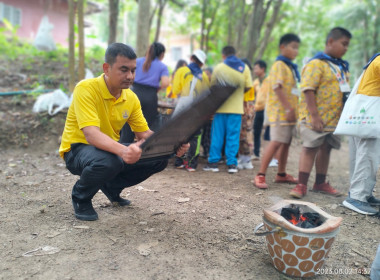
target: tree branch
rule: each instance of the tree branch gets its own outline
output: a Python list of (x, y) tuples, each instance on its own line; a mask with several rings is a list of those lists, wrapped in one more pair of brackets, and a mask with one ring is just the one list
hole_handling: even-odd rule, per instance
[(170, 0), (170, 2), (176, 5), (181, 8), (184, 8), (185, 6), (185, 4), (179, 1), (175, 0)]
[(255, 60), (261, 59), (267, 46), (269, 42), (272, 31), (278, 19), (279, 12), (283, 2), (283, 0), (277, 0), (275, 4), (274, 5), (273, 11), (270, 19), (266, 26), (265, 32), (260, 43), (259, 51), (257, 56), (256, 56)]

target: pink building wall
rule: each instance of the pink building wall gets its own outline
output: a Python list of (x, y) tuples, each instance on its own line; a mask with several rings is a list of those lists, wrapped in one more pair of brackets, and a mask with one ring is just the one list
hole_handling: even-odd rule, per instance
[(17, 35), (22, 38), (26, 38), (32, 42), (36, 36), (41, 20), (44, 15), (48, 16), (49, 21), (54, 27), (51, 33), (54, 39), (55, 43), (58, 43), (64, 46), (68, 46), (68, 4), (66, 0), (0, 0), (3, 3), (12, 6), (21, 10), (21, 25), (18, 30)]

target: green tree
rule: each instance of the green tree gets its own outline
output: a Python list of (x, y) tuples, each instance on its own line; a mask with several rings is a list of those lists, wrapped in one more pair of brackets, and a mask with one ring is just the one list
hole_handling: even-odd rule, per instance
[(356, 78), (360, 74), (361, 68), (369, 59), (373, 54), (380, 51), (380, 43), (379, 39), (380, 25), (380, 0), (370, 0), (356, 1), (350, 0), (344, 2), (342, 9), (336, 11), (335, 16), (338, 19), (337, 24), (347, 28), (353, 35), (347, 55), (347, 58), (350, 62)]

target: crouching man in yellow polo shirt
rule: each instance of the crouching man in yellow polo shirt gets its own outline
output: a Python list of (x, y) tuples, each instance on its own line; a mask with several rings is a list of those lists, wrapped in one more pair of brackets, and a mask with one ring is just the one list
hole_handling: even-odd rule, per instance
[[(73, 92), (73, 100), (68, 112), (59, 152), (61, 156), (65, 160), (67, 169), (73, 174), (81, 176), (72, 189), (72, 201), (76, 218), (89, 221), (97, 220), (98, 216), (92, 205), (92, 199), (100, 188), (111, 202), (124, 206), (130, 205), (130, 201), (119, 197), (124, 188), (135, 185), (145, 180), (152, 175), (163, 170), (168, 165), (168, 160), (159, 160), (146, 163), (136, 163), (140, 158), (142, 151), (139, 145), (152, 134), (143, 115), (138, 97), (128, 88), (133, 84), (136, 66), (136, 54), (132, 48), (122, 43), (113, 43), (107, 49), (105, 55), (105, 62), (103, 66), (104, 74), (96, 78), (84, 80), (78, 83)], [(120, 130), (126, 122), (130, 125), (136, 136), (138, 141), (127, 146), (118, 142), (120, 137)], [(181, 156), (187, 151), (189, 144), (181, 146), (176, 155)]]

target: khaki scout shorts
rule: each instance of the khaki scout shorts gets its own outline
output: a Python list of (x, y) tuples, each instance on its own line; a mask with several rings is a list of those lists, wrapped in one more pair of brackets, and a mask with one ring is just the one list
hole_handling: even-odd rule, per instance
[(300, 135), (303, 142), (303, 146), (309, 148), (315, 148), (319, 147), (326, 141), (332, 148), (336, 149), (340, 149), (341, 145), (341, 140), (340, 136), (332, 134), (334, 133), (332, 132), (317, 132), (307, 127), (305, 122), (303, 121), (300, 125)]
[(273, 125), (275, 126), (270, 126), (270, 140), (286, 144), (290, 144), (292, 140), (292, 137), (296, 134), (296, 130), (295, 125)]

